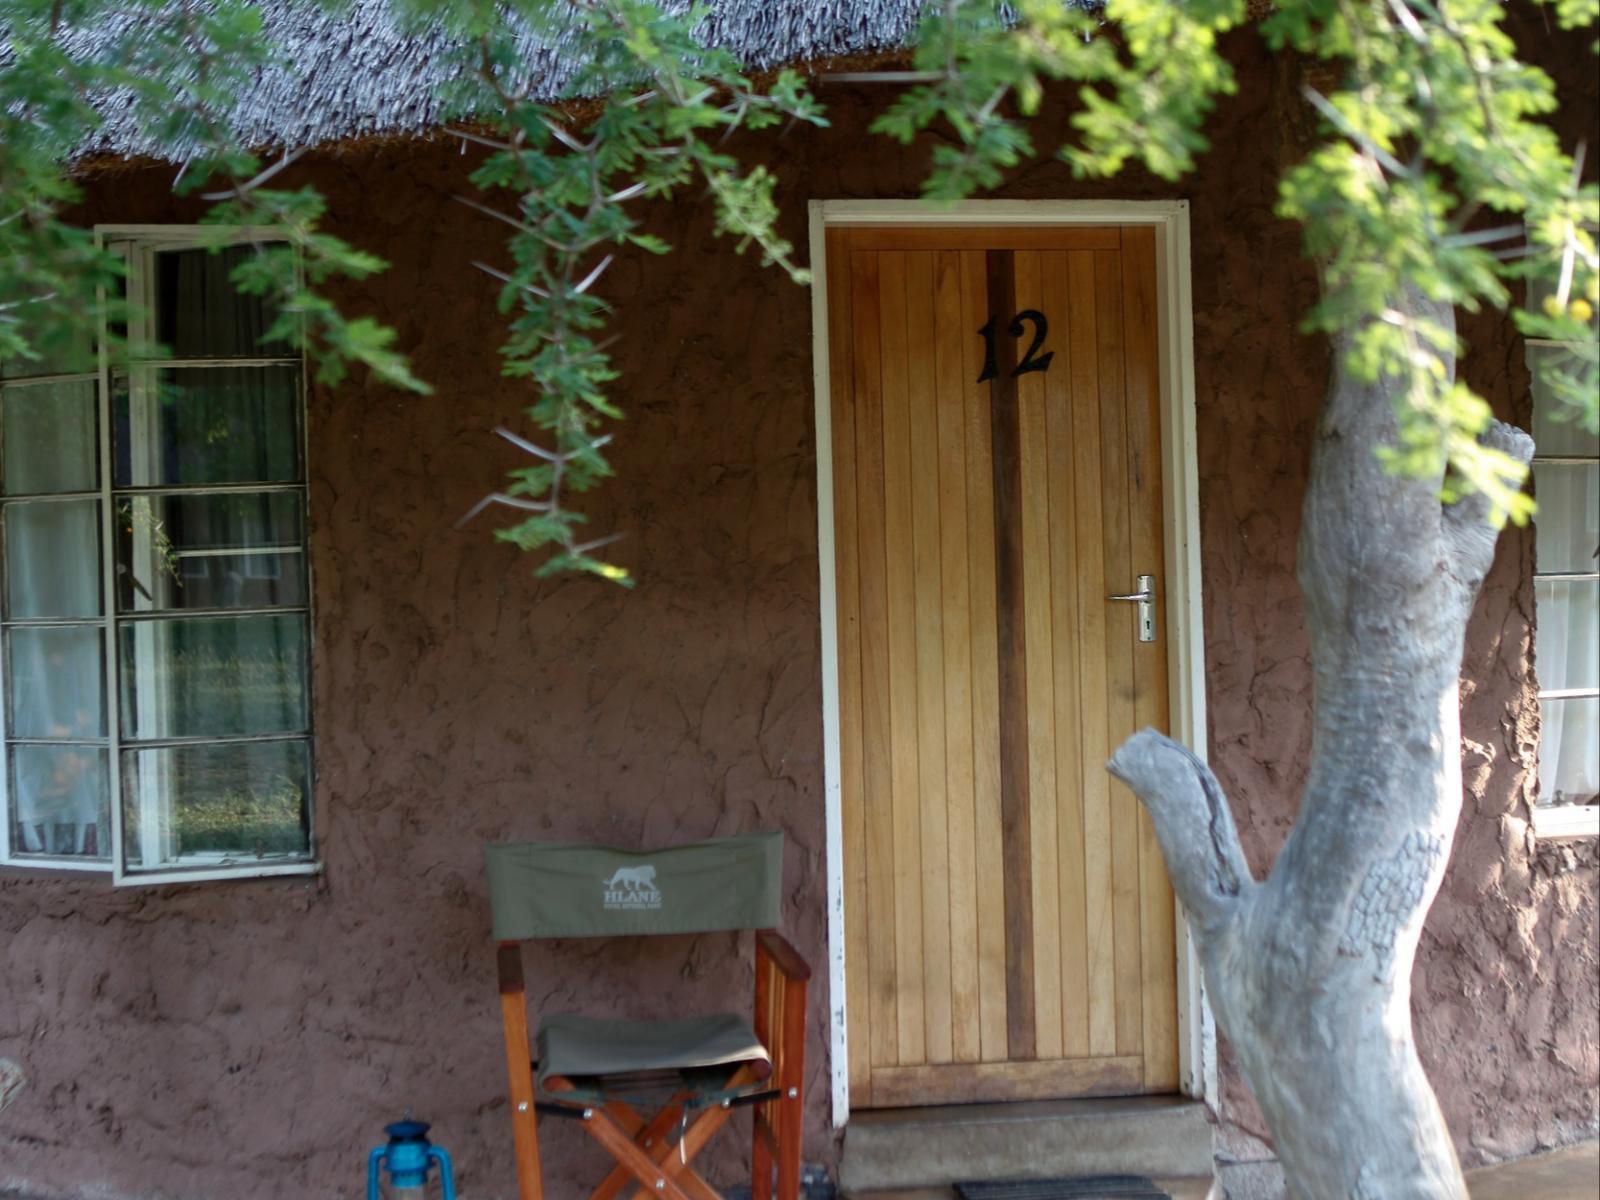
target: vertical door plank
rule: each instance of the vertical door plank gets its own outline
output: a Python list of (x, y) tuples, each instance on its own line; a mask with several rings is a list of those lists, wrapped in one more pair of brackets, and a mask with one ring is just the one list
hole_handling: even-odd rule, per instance
[(925, 1061), (934, 1065), (953, 1060), (948, 819), (946, 808), (946, 743), (944, 713), (945, 682), (936, 374), (934, 251), (916, 251), (907, 256), (906, 293), (913, 543), (919, 790), (924, 985)]
[(935, 283), (935, 329), (941, 577), (943, 634), (946, 812), (948, 833), (952, 1060), (975, 1063), (981, 1058), (976, 849), (975, 843), (971, 602), (970, 598), (966, 472), (966, 401), (964, 345), (969, 335), (963, 316), (961, 254), (944, 250), (937, 255)]
[(910, 394), (907, 331), (907, 253), (887, 252), (880, 255), (880, 322), (882, 358), (884, 485), (888, 616), (890, 747), (892, 782), (896, 982), (899, 1060), (905, 1063), (925, 1063), (924, 983), (917, 659)]
[(1029, 795), (1026, 628), (1022, 537), (1021, 442), (1015, 372), (1019, 356), (1018, 345), (1006, 332), (1015, 306), (1015, 253), (991, 250), (986, 255), (987, 295), (994, 369), (989, 385), (998, 632), (1002, 838), (1004, 853), (1003, 887), (1005, 898), (1008, 1057), (1013, 1060), (1030, 1060), (1037, 1054), (1033, 974), (1031, 813)]
[(966, 426), (969, 576), (972, 610), (972, 670), (975, 842), (978, 924), (978, 978), (980, 1002), (980, 1051), (982, 1062), (1004, 1061), (1008, 1053), (1005, 943), (1004, 866), (1000, 794), (999, 681), (991, 434), (987, 385), (976, 382), (983, 366), (983, 343), (976, 331), (988, 320), (986, 257), (982, 251), (961, 252), (963, 330), (963, 383)]
[[(1023, 597), (1026, 638), (1026, 712), (1031, 881), (1033, 996), (1036, 1020), (1035, 1053), (1039, 1059), (1058, 1059), (1062, 1052), (1062, 1034), (1060, 945), (1061, 937), (1056, 796), (1051, 573), (1049, 529), (1051, 517), (1047, 462), (1046, 372), (1028, 371), (1015, 379), (1019, 427)], [(1020, 251), (1015, 254), (1015, 312), (1044, 309), (1040, 252)], [(1036, 325), (1027, 322), (1016, 345), (1021, 358), (1035, 341)], [(1048, 338), (1034, 360), (1050, 350)]]
[[(1135, 646), (1135, 727), (1169, 728), (1167, 637), (1173, 613), (1167, 601), (1163, 546), (1163, 517), (1154, 230), (1145, 227), (1123, 230), (1123, 320), (1126, 372), (1129, 484), (1132, 547), (1137, 570), (1156, 575), (1156, 642)], [(1144, 1087), (1153, 1091), (1175, 1090), (1179, 1084), (1178, 1055), (1175, 907), (1173, 893), (1150, 818), (1141, 805), (1139, 813), (1140, 908)]]
[[(1120, 252), (1094, 252), (1102, 450), (1102, 490), (1107, 500), (1103, 530), (1107, 592), (1133, 592), (1136, 576), (1146, 568), (1133, 562), (1131, 548), (1124, 373)], [(1116, 1042), (1119, 1053), (1136, 1054), (1142, 1045), (1142, 1008), (1140, 971), (1138, 805), (1130, 790), (1115, 782), (1110, 786), (1112, 883), (1116, 1004)], [(1137, 634), (1136, 604), (1114, 601), (1107, 606), (1106, 635), (1108, 734), (1107, 754), (1135, 731), (1133, 660)]]
[(888, 641), (888, 590), (885, 538), (883, 412), (880, 327), (879, 254), (855, 252), (851, 256), (855, 399), (858, 535), (857, 539), (861, 618), (861, 720), (867, 904), (869, 1060), (873, 1066), (899, 1064), (896, 980), (892, 789)]
[(1100, 444), (1099, 367), (1094, 260), (1092, 251), (1068, 254), (1069, 319), (1075, 511), (1078, 557), (1078, 643), (1080, 647), (1079, 709), (1082, 752), (1079, 775), (1084, 817), (1086, 953), (1087, 957), (1089, 1054), (1105, 1057), (1116, 1053), (1114, 950), (1111, 866), (1111, 817), (1108, 778), (1103, 766), (1108, 755), (1107, 684), (1105, 663), (1107, 592), (1102, 537), (1103, 515)]
[(1080, 747), (1079, 659), (1086, 650), (1077, 642), (1079, 593), (1072, 583), (1078, 572), (1073, 460), (1072, 399), (1072, 358), (1069, 331), (1070, 304), (1067, 254), (1055, 251), (1042, 256), (1043, 310), (1052, 321), (1050, 349), (1056, 354), (1046, 375), (1046, 434), (1050, 526), (1051, 618), (1054, 635), (1052, 674), (1056, 773), (1058, 890), (1059, 894), (1062, 1052), (1067, 1057), (1086, 1056), (1089, 1052), (1083, 813), (1081, 781), (1084, 762)]
[(871, 992), (871, 965), (867, 942), (867, 850), (861, 710), (861, 670), (860, 577), (857, 546), (856, 411), (855, 403), (850, 261), (846, 231), (828, 230), (826, 244), (830, 414), (834, 504), (834, 549), (836, 570), (841, 812), (844, 851), (845, 959), (851, 982), (847, 989), (848, 1076), (852, 1094), (863, 1104), (870, 1103), (870, 1026), (866, 1002)]

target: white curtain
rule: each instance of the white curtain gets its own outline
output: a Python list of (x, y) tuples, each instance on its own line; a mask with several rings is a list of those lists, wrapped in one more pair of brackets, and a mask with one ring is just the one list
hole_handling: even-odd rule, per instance
[[(1593, 691), (1600, 687), (1600, 581), (1588, 580), (1539, 580), (1536, 587), (1537, 612), (1536, 659), (1541, 691)], [(1538, 466), (1538, 572), (1582, 574), (1600, 571), (1600, 464), (1549, 464)], [(1540, 802), (1547, 804), (1593, 804), (1600, 793), (1600, 696), (1586, 696), (1546, 697), (1541, 701)]]
[[(43, 626), (13, 626), (9, 629), (11, 734), (19, 739), (98, 739), (106, 736), (102, 675), (103, 627), (98, 620), (100, 609), (98, 501), (79, 499), (13, 503), (6, 507), (6, 575), (10, 618), (91, 618), (86, 623)], [(13, 745), (13, 798), (19, 847), (24, 852), (76, 855), (108, 853), (106, 751), (96, 746), (45, 743)]]

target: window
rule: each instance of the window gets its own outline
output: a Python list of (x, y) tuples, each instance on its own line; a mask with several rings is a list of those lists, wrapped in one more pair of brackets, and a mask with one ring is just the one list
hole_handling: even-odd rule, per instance
[(0, 364), (0, 703), (4, 717), (4, 771), (0, 773), (0, 862), (109, 871), (119, 884), (314, 870), (310, 820), (309, 582), (306, 562), (302, 360), (260, 337), (275, 318), (268, 302), (236, 292), (227, 276), (251, 247), (201, 248), (199, 230), (101, 230), (127, 264), (130, 345), (161, 343), (165, 358)]
[(1535, 828), (1545, 834), (1600, 833), (1600, 644), (1600, 454), (1600, 438), (1573, 422), (1556, 420), (1556, 403), (1538, 376), (1542, 359), (1569, 353), (1561, 343), (1529, 341), (1528, 356), (1533, 379), (1534, 484), (1538, 505), (1536, 516), (1536, 663), (1540, 685), (1541, 730), (1538, 802), (1534, 812)]

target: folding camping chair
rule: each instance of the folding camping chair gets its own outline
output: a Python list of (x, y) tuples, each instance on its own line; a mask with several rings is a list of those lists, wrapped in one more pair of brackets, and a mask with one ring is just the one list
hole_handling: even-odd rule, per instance
[[(775, 1166), (778, 1200), (798, 1200), (808, 966), (774, 927), (779, 923), (783, 841), (781, 834), (763, 832), (645, 853), (588, 845), (494, 844), (485, 848), (498, 966), (520, 1200), (543, 1200), (536, 1117), (574, 1118), (617, 1162), (590, 1200), (611, 1200), (634, 1188), (633, 1197), (662, 1196), (675, 1200), (721, 1200), (689, 1163), (740, 1106), (754, 1105), (753, 1199), (771, 1200)], [(634, 1021), (559, 1014), (542, 1017), (537, 1031), (537, 1061), (531, 1061), (521, 941), (534, 939), (666, 935), (755, 928), (755, 992), (753, 1022), (735, 1013), (659, 1021)], [(658, 1106), (648, 1119), (638, 1105)]]

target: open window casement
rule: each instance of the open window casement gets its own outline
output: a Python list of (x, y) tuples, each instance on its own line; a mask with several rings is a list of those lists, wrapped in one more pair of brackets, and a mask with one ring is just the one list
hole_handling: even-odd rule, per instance
[(51, 363), (0, 367), (0, 526), (2, 530), (5, 758), (0, 859), (9, 864), (110, 871), (119, 884), (315, 871), (311, 826), (310, 593), (305, 541), (306, 487), (302, 356), (261, 338), (276, 316), (269, 301), (237, 292), (228, 277), (268, 234), (230, 230), (221, 250), (216, 229), (101, 227), (99, 237), (126, 262), (127, 352), (100, 349), (92, 370), (64, 373)]

